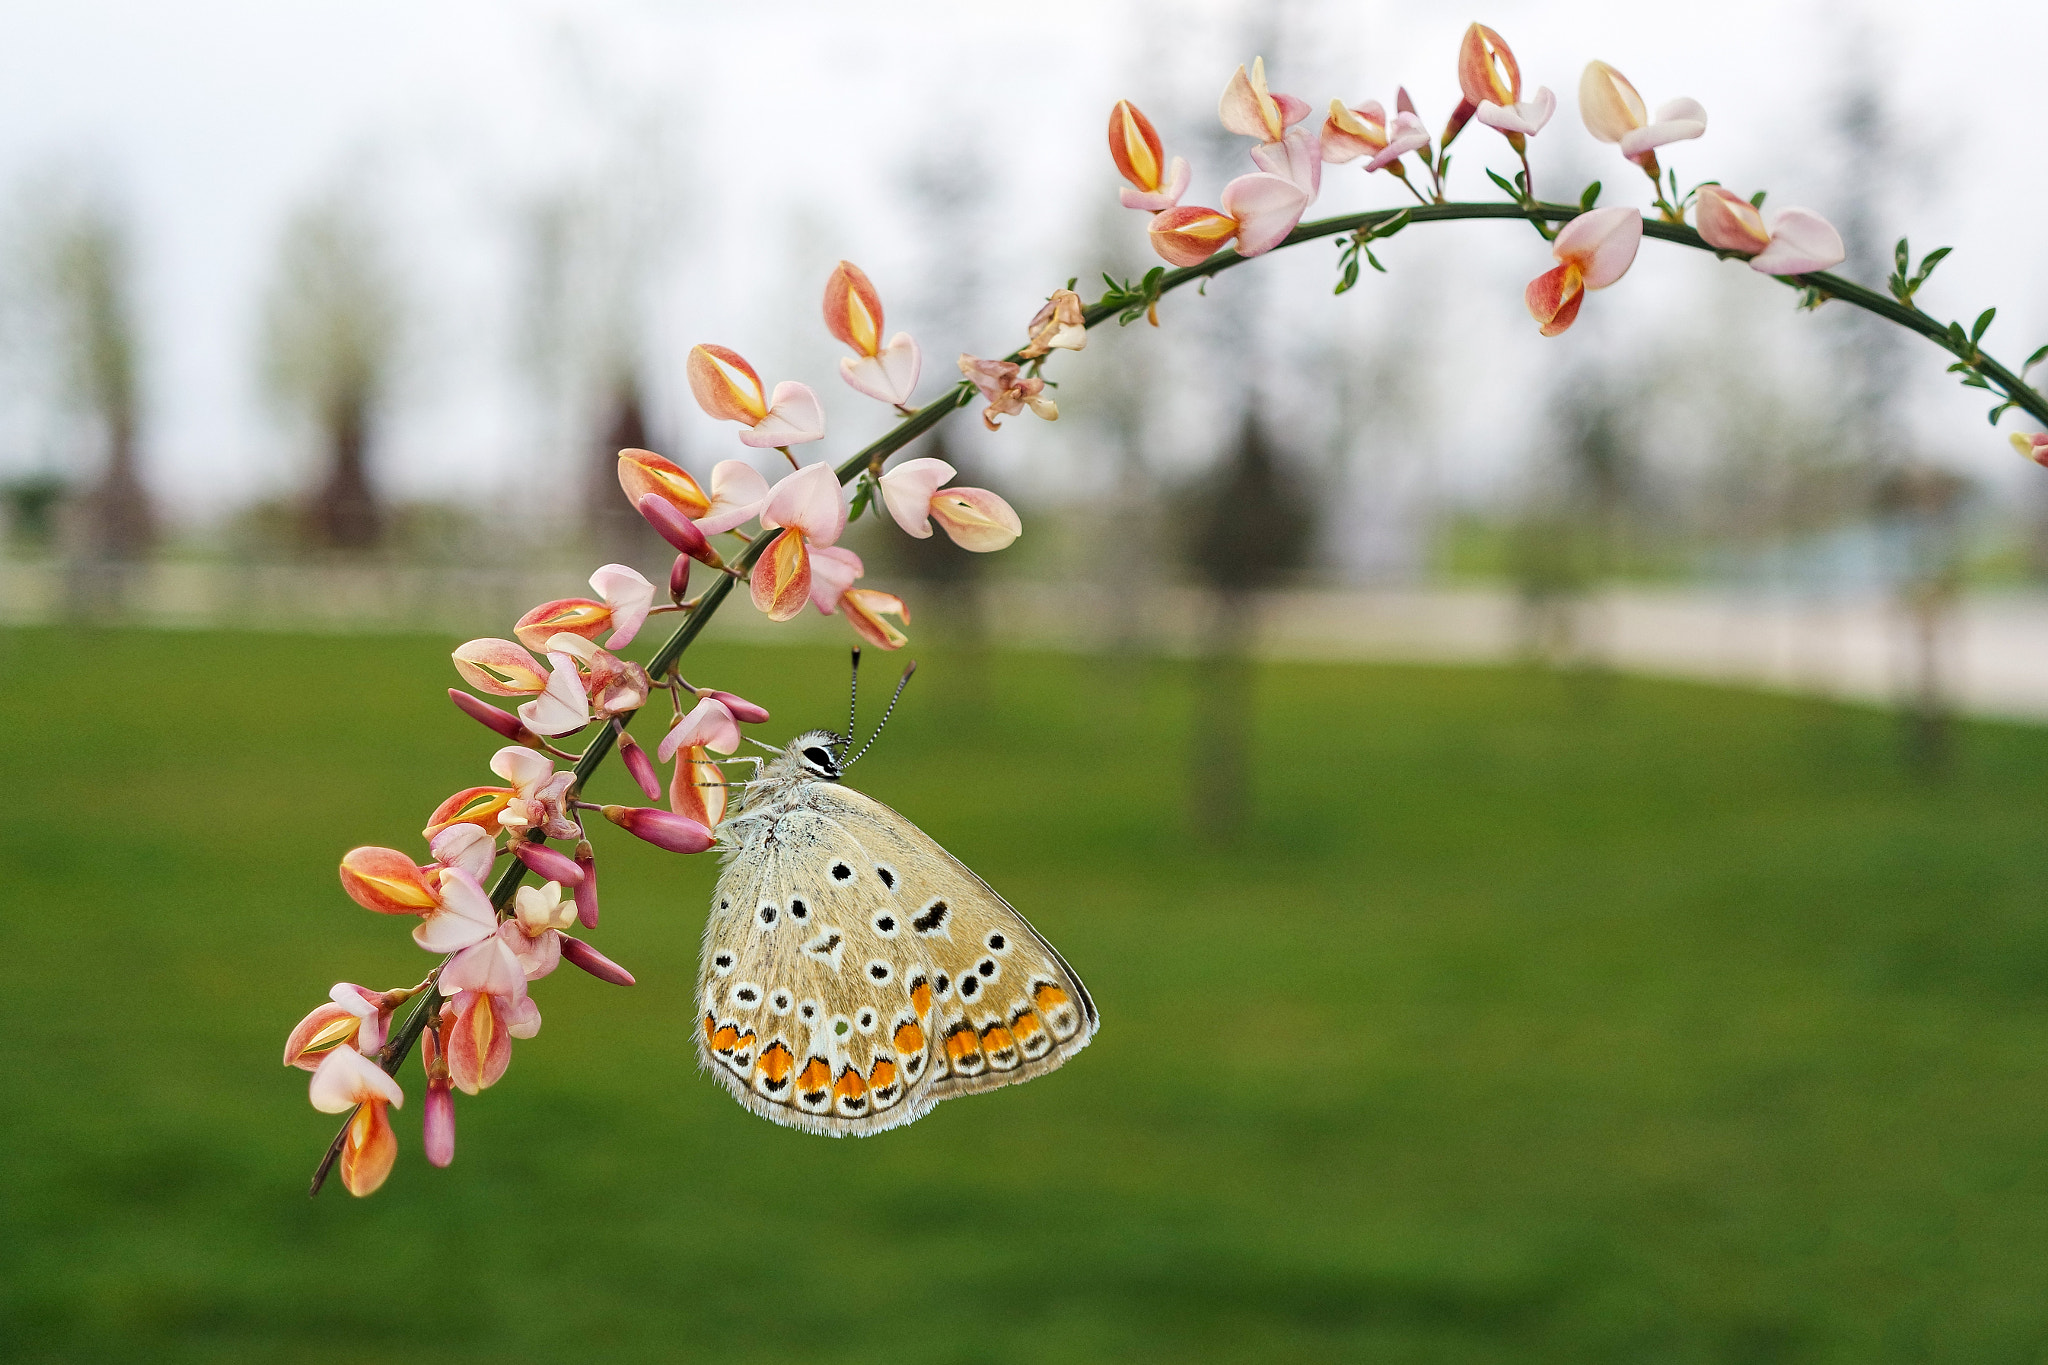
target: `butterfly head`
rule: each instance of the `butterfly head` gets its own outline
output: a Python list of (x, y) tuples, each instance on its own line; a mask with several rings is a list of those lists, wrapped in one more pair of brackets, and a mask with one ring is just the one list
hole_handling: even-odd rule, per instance
[(845, 737), (823, 729), (804, 733), (790, 744), (787, 753), (802, 770), (814, 777), (829, 781), (839, 781), (844, 767), (843, 759), (847, 744)]

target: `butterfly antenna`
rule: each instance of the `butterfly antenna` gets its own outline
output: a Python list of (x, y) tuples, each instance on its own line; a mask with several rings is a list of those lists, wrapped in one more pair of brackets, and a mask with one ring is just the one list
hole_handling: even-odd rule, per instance
[(851, 670), (849, 708), (849, 723), (846, 733), (846, 742), (850, 747), (854, 735), (857, 715), (858, 683), (858, 674), (861, 658), (861, 650), (859, 646), (853, 646), (851, 653)]
[(916, 662), (912, 661), (905, 669), (895, 689), (884, 715), (867, 741), (858, 753), (842, 765), (842, 770), (849, 768), (871, 749), (893, 713), (905, 687), (917, 668)]

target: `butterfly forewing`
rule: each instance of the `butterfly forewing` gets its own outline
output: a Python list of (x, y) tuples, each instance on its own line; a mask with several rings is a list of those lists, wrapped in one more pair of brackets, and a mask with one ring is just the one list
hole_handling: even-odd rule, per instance
[(976, 875), (896, 812), (864, 795), (822, 780), (783, 784), (774, 803), (757, 801), (720, 831), (733, 854), (713, 896), (700, 971), (697, 1032), (700, 1061), (750, 1109), (772, 1120), (816, 1132), (863, 1135), (910, 1122), (942, 1099), (1029, 1079), (1056, 1067), (1088, 1043), (1097, 1025), (1093, 1002), (1058, 952)]

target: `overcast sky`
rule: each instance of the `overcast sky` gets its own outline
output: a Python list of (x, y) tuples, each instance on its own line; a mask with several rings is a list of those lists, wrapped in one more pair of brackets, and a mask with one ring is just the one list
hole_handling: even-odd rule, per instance
[[(135, 222), (148, 393), (147, 453), (151, 482), (188, 513), (290, 485), (301, 469), (257, 382), (257, 318), (279, 231), (295, 204), (340, 185), (364, 196), (390, 231), (411, 301), (406, 368), (380, 458), (395, 487), (440, 494), (503, 484), (558, 452), (518, 371), (520, 206), (622, 167), (660, 207), (644, 310), (657, 412), (699, 469), (739, 447), (678, 400), (682, 350), (715, 339), (745, 352), (769, 379), (805, 377), (826, 397), (838, 454), (881, 424), (875, 408), (837, 383), (815, 308), (824, 275), (842, 255), (866, 265), (898, 318), (945, 316), (910, 170), (940, 164), (987, 193), (979, 230), (978, 335), (924, 335), (932, 389), (957, 351), (1003, 352), (1045, 291), (1101, 265), (1095, 229), (1117, 184), (1101, 140), (1107, 108), (1128, 94), (1197, 162), (1192, 202), (1212, 202), (1223, 181), (1249, 167), (1206, 138), (1217, 92), (1251, 43), (1272, 44), (1274, 86), (1309, 98), (1388, 99), (1405, 82), (1434, 128), (1455, 100), (1454, 48), (1468, 17), (1488, 21), (1513, 43), (1527, 79), (1560, 95), (1559, 117), (1534, 143), (1540, 189), (1562, 198), (1599, 175), (1612, 203), (1640, 199), (1641, 177), (1578, 125), (1576, 76), (1589, 56), (1619, 65), (1652, 103), (1688, 94), (1709, 108), (1709, 133), (1670, 157), (1688, 180), (1714, 177), (1828, 213), (1836, 186), (1826, 112), (1867, 55), (1925, 179), (1894, 204), (1895, 232), (1958, 249), (1922, 302), (1965, 319), (1996, 302), (1998, 353), (2021, 359), (2048, 336), (2040, 71), (2048, 7), (1984, 0), (1944, 3), (1496, 3), (1476, 17), (1414, 4), (1045, 3), (1004, 7), (951, 3), (715, 5), (644, 0), (184, 0), (71, 0), (0, 7), (0, 189), (12, 193), (61, 167), (108, 186)], [(1479, 471), (1512, 457), (1514, 429), (1566, 348), (1684, 347), (1711, 308), (1754, 306), (1767, 340), (1816, 326), (1764, 279), (1705, 281), (1741, 268), (1655, 244), (1565, 339), (1542, 341), (1519, 309), (1520, 284), (1550, 264), (1534, 234), (1492, 224), (1427, 229), (1388, 245), (1382, 259), (1426, 282), (1432, 309), (1455, 343), (1431, 393), (1443, 459)], [(2014, 456), (1925, 350), (1913, 418), (1926, 446), (1995, 478), (2013, 474)], [(1312, 246), (1274, 275), (1292, 317), (1343, 316), (1368, 329), (1400, 285), (1376, 278), (1343, 300), (1328, 297), (1330, 254)], [(1399, 200), (1387, 179), (1332, 169), (1317, 215)], [(1499, 137), (1476, 127), (1458, 146), (1460, 197), (1493, 197), (1474, 163), (1511, 164)], [(1011, 459), (1059, 440), (1047, 429), (1004, 446)], [(49, 452), (0, 449), (0, 470), (18, 470)], [(1142, 217), (1123, 227), (1141, 251)]]

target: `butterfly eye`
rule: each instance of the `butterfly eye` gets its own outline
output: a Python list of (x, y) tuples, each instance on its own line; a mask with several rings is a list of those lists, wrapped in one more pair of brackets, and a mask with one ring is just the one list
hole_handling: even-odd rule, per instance
[(821, 747), (813, 746), (802, 750), (803, 756), (810, 764), (819, 769), (829, 771), (832, 766), (829, 753)]

